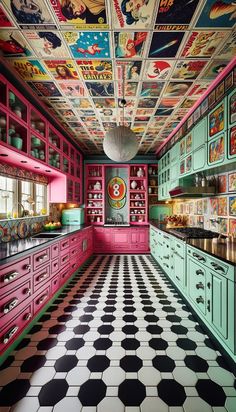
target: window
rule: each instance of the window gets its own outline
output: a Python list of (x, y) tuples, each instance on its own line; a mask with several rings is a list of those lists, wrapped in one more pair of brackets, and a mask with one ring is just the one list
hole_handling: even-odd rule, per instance
[(47, 186), (40, 184), (33, 183), (28, 181), (22, 181), (15, 179), (0, 176), (0, 219), (11, 218), (23, 217), (28, 216), (37, 216), (41, 214), (45, 214), (45, 209), (48, 210), (47, 203)]

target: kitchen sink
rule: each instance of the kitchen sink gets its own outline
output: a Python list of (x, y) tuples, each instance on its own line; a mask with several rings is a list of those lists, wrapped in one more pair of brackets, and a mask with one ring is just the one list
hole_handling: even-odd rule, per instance
[(62, 233), (39, 233), (37, 234), (32, 236), (32, 238), (41, 239), (51, 239), (56, 238), (62, 235)]

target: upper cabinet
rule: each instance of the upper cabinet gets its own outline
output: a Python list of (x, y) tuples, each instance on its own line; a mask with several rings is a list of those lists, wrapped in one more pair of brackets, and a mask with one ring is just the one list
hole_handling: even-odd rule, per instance
[[(22, 163), (27, 163), (27, 158), (31, 158), (38, 163), (40, 168), (40, 164), (46, 166), (42, 169), (46, 172), (49, 167), (53, 177), (51, 184), (53, 189), (49, 191), (49, 201), (70, 202), (82, 203), (82, 155), (76, 149), (30, 102), (26, 100), (24, 96), (2, 76), (0, 76), (0, 140), (6, 151), (10, 149), (22, 156)], [(62, 186), (62, 190), (58, 190), (58, 181), (61, 180)], [(53, 176), (53, 169), (57, 172), (61, 173), (61, 177), (56, 172)], [(15, 159), (11, 152), (11, 161)], [(53, 193), (55, 187), (59, 193)], [(29, 161), (27, 168), (30, 168)], [(54, 184), (54, 178), (56, 183)]]

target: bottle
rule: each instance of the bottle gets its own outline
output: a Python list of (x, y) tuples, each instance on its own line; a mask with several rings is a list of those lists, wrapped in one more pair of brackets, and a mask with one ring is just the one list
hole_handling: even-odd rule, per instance
[(206, 181), (207, 183), (205, 175), (202, 175), (201, 181), (201, 185), (202, 187), (206, 187)]

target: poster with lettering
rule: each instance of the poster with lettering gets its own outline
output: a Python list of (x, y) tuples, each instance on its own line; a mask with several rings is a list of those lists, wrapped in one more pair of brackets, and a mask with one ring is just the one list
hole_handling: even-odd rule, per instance
[(133, 28), (138, 29), (149, 29), (152, 21), (153, 15), (155, 10), (156, 0), (135, 1), (125, 0), (112, 0), (113, 10), (112, 17), (113, 15), (113, 23), (115, 29), (122, 29), (126, 28), (131, 29)]
[(219, 51), (215, 57), (215, 58), (224, 59), (229, 59), (233, 58), (236, 54), (236, 31), (234, 31), (229, 38), (225, 43), (221, 49)]
[(63, 92), (65, 96), (70, 97), (83, 97), (88, 94), (85, 92), (85, 88), (82, 83), (83, 82), (73, 80), (72, 81), (58, 82), (58, 84), (60, 88)]
[(107, 96), (114, 96), (114, 84), (110, 82), (102, 82), (104, 83), (96, 82), (86, 82), (86, 84), (88, 91), (91, 96), (98, 96), (102, 97)]
[(193, 16), (197, 6), (200, 0), (190, 0), (192, 1), (186, 0), (160, 0), (156, 21), (156, 29), (161, 30), (171, 30), (170, 26), (173, 26), (173, 30), (180, 30), (187, 29), (190, 22)]
[(21, 33), (17, 30), (0, 30), (0, 49), (2, 52), (3, 56), (8, 57), (26, 57), (34, 55), (33, 51)]
[(174, 31), (168, 31), (164, 32), (154, 32), (153, 35), (150, 48), (148, 57), (151, 58), (164, 58), (175, 57), (177, 53), (185, 34), (185, 32), (181, 31), (178, 32)]
[(10, 20), (7, 14), (4, 9), (3, 9), (1, 5), (0, 8), (0, 27), (3, 28), (13, 27), (13, 23)]
[(73, 60), (44, 60), (45, 65), (48, 69), (48, 70), (56, 80), (78, 80), (79, 77), (74, 64)]
[(50, 98), (50, 97), (54, 97), (61, 96), (61, 94), (54, 83), (54, 82), (47, 81), (39, 82), (31, 81), (33, 82), (27, 82), (30, 87), (40, 96), (44, 96)]
[(174, 65), (174, 62), (169, 60), (170, 61), (164, 60), (150, 60), (146, 62), (145, 73), (144, 75), (146, 80), (166, 80), (170, 77), (171, 71)]
[(206, 28), (214, 27), (212, 28), (221, 27), (231, 27), (235, 24), (236, 20), (236, 6), (235, 2), (231, 1), (207, 0), (202, 11), (200, 16), (196, 24), (196, 27), (203, 28), (208, 27)]
[(17, 72), (23, 79), (27, 81), (36, 80), (45, 80), (50, 79), (50, 77), (47, 72), (46, 70), (38, 60), (37, 60), (15, 59), (17, 60), (9, 60), (9, 61)]
[(65, 40), (69, 47), (73, 56), (73, 57), (81, 59), (101, 59), (106, 58), (104, 59), (110, 58), (109, 33), (107, 32), (79, 32), (65, 32), (64, 35)]
[(192, 87), (188, 93), (188, 96), (202, 96), (203, 94), (207, 89), (209, 85), (209, 82), (200, 83), (199, 81), (199, 83), (195, 83), (193, 87)]
[(143, 82), (142, 85), (142, 87), (140, 95), (143, 97), (159, 97), (164, 85), (164, 82)]
[(202, 79), (211, 80), (215, 79), (218, 75), (218, 74), (222, 72), (227, 65), (229, 63), (225, 60), (217, 60), (210, 63), (204, 72), (202, 76)]
[(76, 62), (80, 73), (82, 78), (85, 80), (113, 80), (113, 77), (112, 62), (108, 60), (77, 60)]
[(115, 99), (113, 98), (94, 98), (93, 101), (95, 105), (96, 108), (115, 108)]
[(24, 2), (20, 1), (4, 0), (3, 2), (7, 7), (11, 15), (19, 25), (22, 29), (33, 29), (31, 28), (39, 29), (40, 25), (43, 28), (52, 28), (56, 29), (56, 25), (49, 11), (49, 7), (45, 7), (45, 0), (37, 0)]
[(228, 32), (222, 31), (218, 32), (214, 31), (192, 31), (189, 35), (182, 52), (181, 56), (189, 58), (197, 58), (201, 57), (210, 58), (217, 48), (222, 42), (225, 38)]
[(116, 58), (133, 58), (142, 57), (145, 43), (147, 36), (147, 32), (115, 32), (114, 34), (115, 46), (115, 54)]
[(196, 79), (200, 74), (207, 63), (207, 61), (201, 60), (193, 60), (187, 61), (189, 60), (182, 60), (184, 61), (179, 61), (177, 62), (173, 73), (172, 74), (172, 79), (185, 80), (192, 79)]
[(118, 91), (118, 95), (119, 97), (123, 97), (123, 93), (125, 97), (131, 97), (136, 96), (138, 84), (138, 82), (123, 82), (123, 84), (118, 82), (117, 87)]
[(75, 28), (88, 29), (100, 28), (101, 29), (108, 28), (107, 17), (106, 13), (105, 0), (98, 0), (94, 1), (90, 0), (73, 2), (64, 0), (50, 0), (52, 6), (57, 19), (60, 25), (66, 26), (70, 26)]
[(58, 58), (69, 58), (69, 53), (64, 44), (63, 40), (58, 32), (46, 31), (25, 31), (24, 34), (28, 41), (31, 46), (39, 57)]
[(115, 71), (116, 80), (121, 80), (125, 79), (128, 80), (136, 80), (134, 81), (140, 80), (140, 75), (142, 66), (142, 62), (140, 61), (131, 61), (117, 60), (116, 63), (116, 73)]

